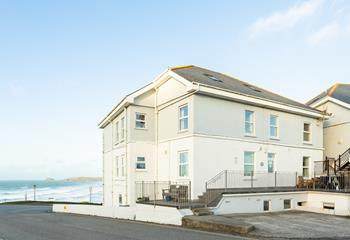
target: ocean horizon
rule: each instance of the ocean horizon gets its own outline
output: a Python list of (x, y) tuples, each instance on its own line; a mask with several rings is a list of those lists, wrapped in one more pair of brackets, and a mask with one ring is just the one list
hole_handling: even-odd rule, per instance
[[(73, 181), (57, 180), (53, 181), (41, 180), (0, 180), (0, 203), (18, 201), (34, 201), (32, 200), (41, 201), (49, 201), (56, 202), (54, 201), (80, 202), (90, 202), (90, 188), (91, 190), (91, 203), (102, 203), (102, 181)], [(34, 191), (34, 185), (36, 186)]]

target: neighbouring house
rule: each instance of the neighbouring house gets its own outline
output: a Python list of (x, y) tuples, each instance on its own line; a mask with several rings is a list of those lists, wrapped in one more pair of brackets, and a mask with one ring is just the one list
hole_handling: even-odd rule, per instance
[(350, 84), (336, 84), (331, 87), (314, 98), (307, 103), (310, 106), (326, 113), (330, 115), (329, 118), (324, 121), (324, 146), (325, 150), (324, 153), (325, 157), (333, 158), (335, 159), (345, 152), (350, 148)]
[[(323, 113), (311, 107), (227, 75), (199, 67), (191, 65), (187, 66), (168, 68), (150, 84), (128, 95), (118, 103), (106, 117), (98, 124), (103, 131), (103, 179), (104, 205), (109, 207), (118, 206), (133, 206), (137, 202), (147, 202), (152, 197), (163, 200), (172, 198), (179, 202), (181, 198), (201, 199), (209, 188), (243, 188), (250, 187), (295, 186), (299, 175), (307, 179), (313, 177), (313, 162), (323, 160)], [(259, 180), (260, 173), (264, 181)], [(181, 189), (187, 192), (181, 195)]]

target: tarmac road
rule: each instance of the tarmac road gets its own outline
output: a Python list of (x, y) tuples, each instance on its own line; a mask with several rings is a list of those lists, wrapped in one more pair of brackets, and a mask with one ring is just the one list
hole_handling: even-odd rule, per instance
[(201, 240), (217, 240), (242, 239), (242, 237), (219, 234), (186, 229), (179, 227), (167, 226), (106, 218), (70, 214), (56, 213), (51, 212), (52, 206), (16, 205), (0, 205), (0, 240), (113, 240), (125, 239), (128, 240), (155, 240), (159, 239), (174, 240), (182, 240), (186, 239)]

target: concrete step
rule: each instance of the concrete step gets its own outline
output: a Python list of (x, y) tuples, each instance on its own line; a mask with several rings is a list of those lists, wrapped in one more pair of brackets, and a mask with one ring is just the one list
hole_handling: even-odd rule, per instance
[(206, 208), (196, 208), (192, 210), (193, 214), (196, 216), (202, 216), (213, 215), (213, 213), (210, 209)]

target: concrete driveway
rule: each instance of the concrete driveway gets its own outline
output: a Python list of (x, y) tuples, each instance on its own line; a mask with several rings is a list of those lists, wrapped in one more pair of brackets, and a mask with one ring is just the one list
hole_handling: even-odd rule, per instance
[(243, 222), (254, 225), (255, 230), (248, 234), (249, 237), (283, 239), (350, 239), (350, 218), (346, 217), (343, 217), (298, 211), (287, 211), (287, 212), (252, 214), (241, 214), (223, 215), (226, 217), (232, 218), (236, 221)]
[(87, 216), (69, 214), (51, 213), (51, 206), (12, 205), (0, 205), (0, 240), (113, 240), (125, 239), (130, 240), (155, 240), (159, 239), (176, 240), (192, 239), (195, 240), (213, 240), (218, 239), (222, 240), (237, 239), (242, 239), (242, 237), (210, 233), (186, 229), (179, 227), (165, 226), (106, 218)]

